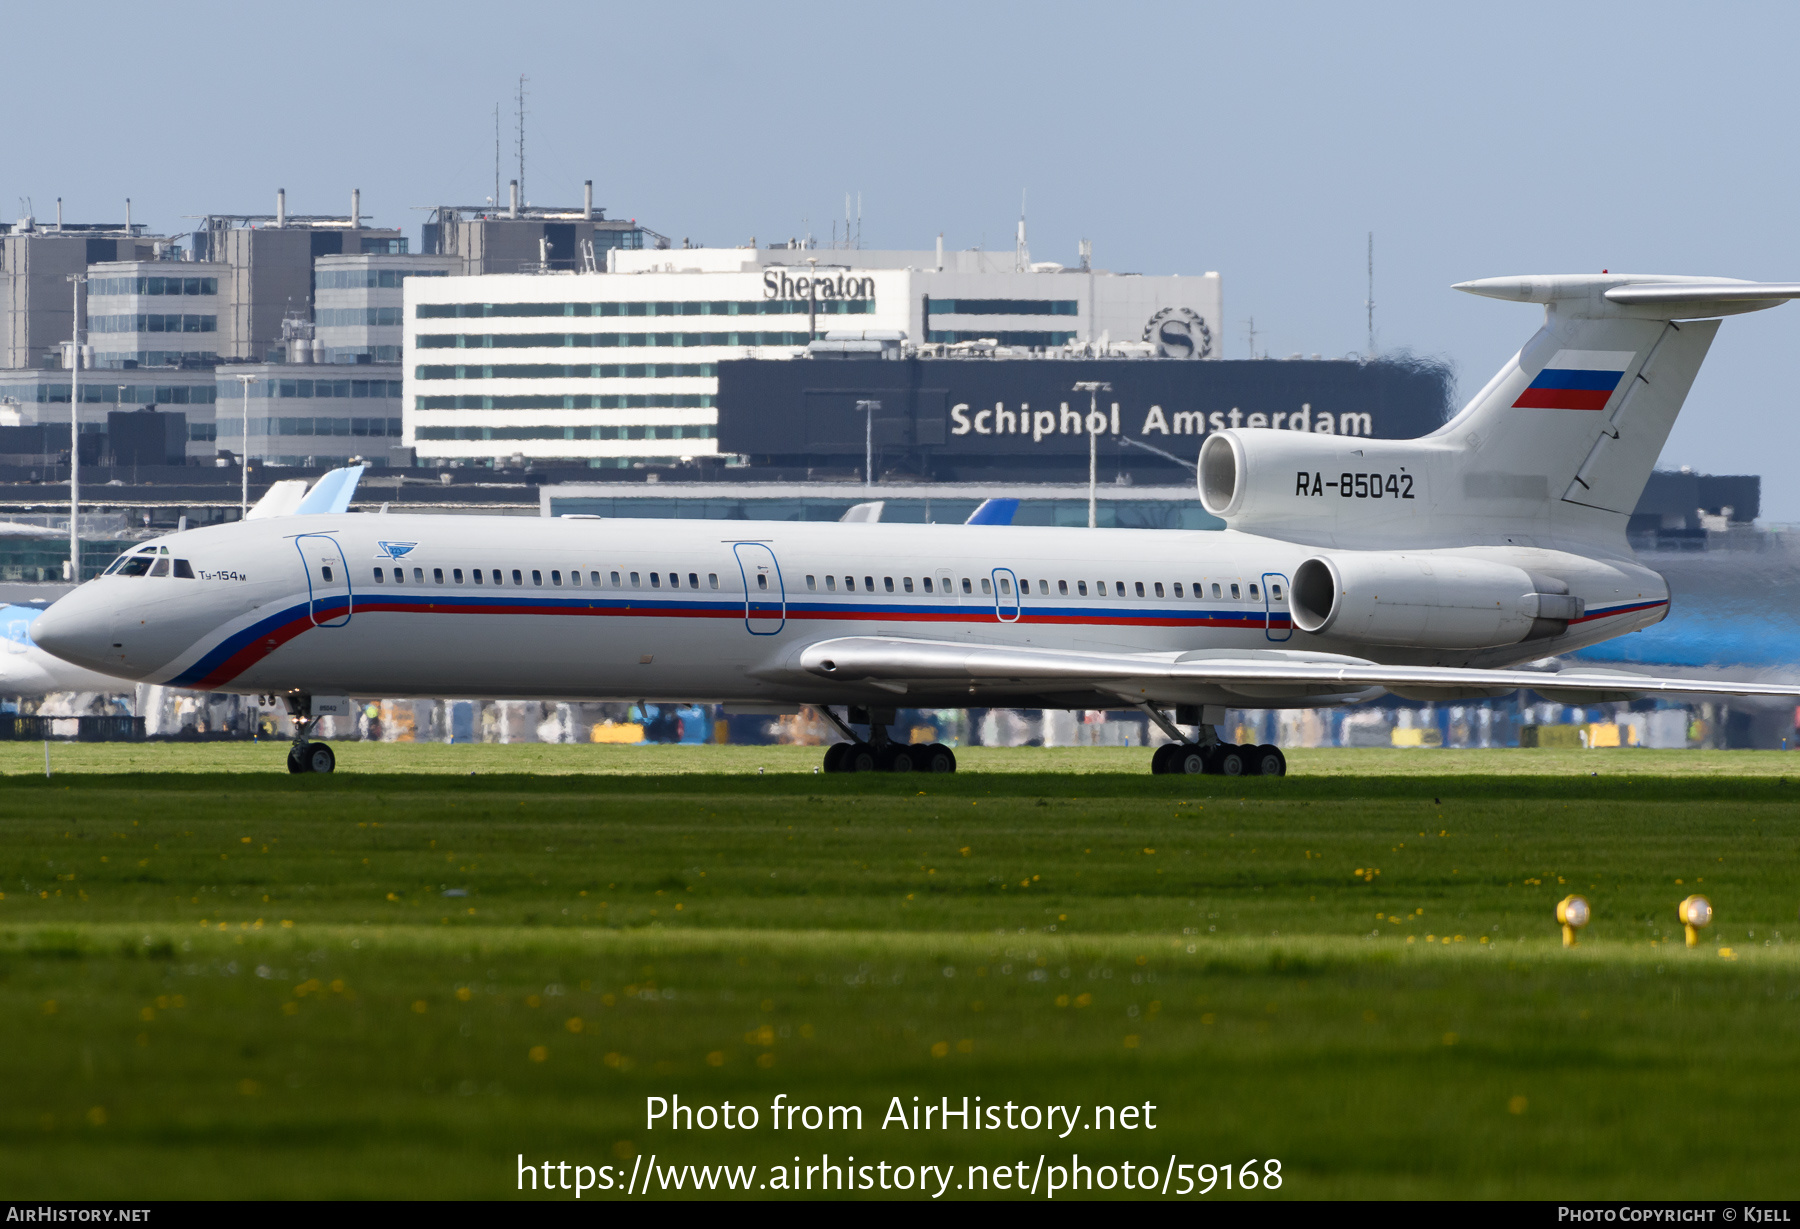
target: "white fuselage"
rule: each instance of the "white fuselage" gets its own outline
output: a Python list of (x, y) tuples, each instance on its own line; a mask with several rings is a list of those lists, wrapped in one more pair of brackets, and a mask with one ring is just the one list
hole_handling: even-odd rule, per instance
[[(832, 637), (873, 635), (1037, 648), (1124, 652), (1309, 650), (1390, 663), (1499, 666), (1546, 656), (1649, 625), (1667, 613), (1662, 578), (1630, 561), (1524, 548), (1484, 547), (1459, 552), (1557, 576), (1585, 601), (1586, 614), (1559, 636), (1475, 651), (1384, 647), (1294, 631), (1287, 614), (1288, 577), (1318, 548), (1240, 533), (937, 525), (345, 515), (251, 521), (186, 531), (150, 544), (188, 562), (193, 577), (107, 574), (61, 600), (45, 618), (59, 656), (131, 680), (225, 692), (837, 703), (945, 707), (1003, 702), (1075, 707), (1108, 702), (1102, 688), (1047, 692), (995, 683), (923, 691), (808, 676), (793, 663), (803, 647)], [(1265, 706), (1335, 702), (1299, 697)]]

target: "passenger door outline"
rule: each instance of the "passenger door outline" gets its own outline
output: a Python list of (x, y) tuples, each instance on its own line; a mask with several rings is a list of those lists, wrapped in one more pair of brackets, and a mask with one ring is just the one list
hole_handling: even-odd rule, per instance
[(753, 635), (776, 635), (785, 628), (785, 588), (778, 562), (770, 546), (761, 542), (739, 542), (733, 544), (733, 551), (744, 585), (746, 630)]
[[(1022, 606), (1018, 589), (1018, 580), (1010, 568), (994, 568), (991, 573), (994, 588), (995, 614), (998, 621), (1008, 623), (1019, 621), (1022, 611)], [(1002, 578), (1009, 582), (1010, 594), (1002, 593)]]
[[(334, 536), (324, 534), (300, 534), (294, 540), (307, 580), (309, 617), (313, 626), (331, 628), (346, 626), (353, 616), (353, 595), (348, 564), (341, 545)], [(330, 581), (324, 580), (321, 568), (336, 567), (338, 575)], [(339, 597), (343, 604), (341, 615), (336, 610)]]
[(1272, 579), (1284, 589), (1284, 600), (1289, 586), (1287, 576), (1277, 573), (1263, 573), (1262, 579), (1265, 608), (1265, 634), (1268, 641), (1279, 642), (1289, 640), (1293, 633), (1291, 617), (1287, 620), (1286, 624), (1278, 629), (1276, 623), (1277, 613), (1270, 583)]

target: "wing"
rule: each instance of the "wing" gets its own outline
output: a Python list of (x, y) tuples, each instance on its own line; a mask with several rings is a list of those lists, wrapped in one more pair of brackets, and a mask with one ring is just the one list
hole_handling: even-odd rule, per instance
[(1495, 695), (1526, 687), (1550, 696), (1689, 694), (1800, 697), (1800, 685), (1755, 684), (1713, 679), (1667, 678), (1579, 668), (1557, 672), (1384, 665), (1350, 657), (1271, 650), (1254, 652), (1211, 650), (1173, 655), (1073, 651), (873, 637), (847, 637), (813, 643), (798, 654), (798, 666), (811, 675), (847, 682), (867, 682), (893, 690), (935, 690), (947, 684), (963, 689), (986, 683), (1003, 687), (1034, 686), (1047, 690), (1086, 688), (1153, 702), (1187, 701), (1198, 691), (1222, 692), (1252, 700), (1352, 694), (1379, 688), (1398, 692)]

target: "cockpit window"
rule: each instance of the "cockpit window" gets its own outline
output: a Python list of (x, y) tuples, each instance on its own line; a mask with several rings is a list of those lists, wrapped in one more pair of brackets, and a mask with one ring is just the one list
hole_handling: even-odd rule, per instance
[(118, 575), (134, 577), (146, 575), (155, 559), (150, 555), (134, 555), (126, 558), (123, 562), (123, 566), (118, 569)]
[(162, 577), (169, 575), (171, 560), (165, 557), (158, 557), (148, 575), (154, 577)]
[(176, 578), (182, 578), (191, 579), (195, 578), (190, 561), (178, 558), (174, 560), (174, 568), (173, 573)]

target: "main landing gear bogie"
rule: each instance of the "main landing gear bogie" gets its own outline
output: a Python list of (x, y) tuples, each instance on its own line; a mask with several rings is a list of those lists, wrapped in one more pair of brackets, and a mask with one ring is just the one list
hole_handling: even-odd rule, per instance
[(1256, 745), (1215, 744), (1208, 746), (1192, 743), (1169, 743), (1158, 748), (1152, 755), (1151, 769), (1154, 774), (1208, 774), (1232, 777), (1260, 775), (1265, 776), (1285, 776), (1285, 757), (1280, 749), (1270, 744)]
[(908, 773), (912, 772), (943, 773), (956, 771), (955, 755), (950, 749), (940, 744), (900, 744), (892, 743), (879, 747), (863, 741), (833, 744), (826, 752), (823, 767), (824, 772), (885, 772)]

